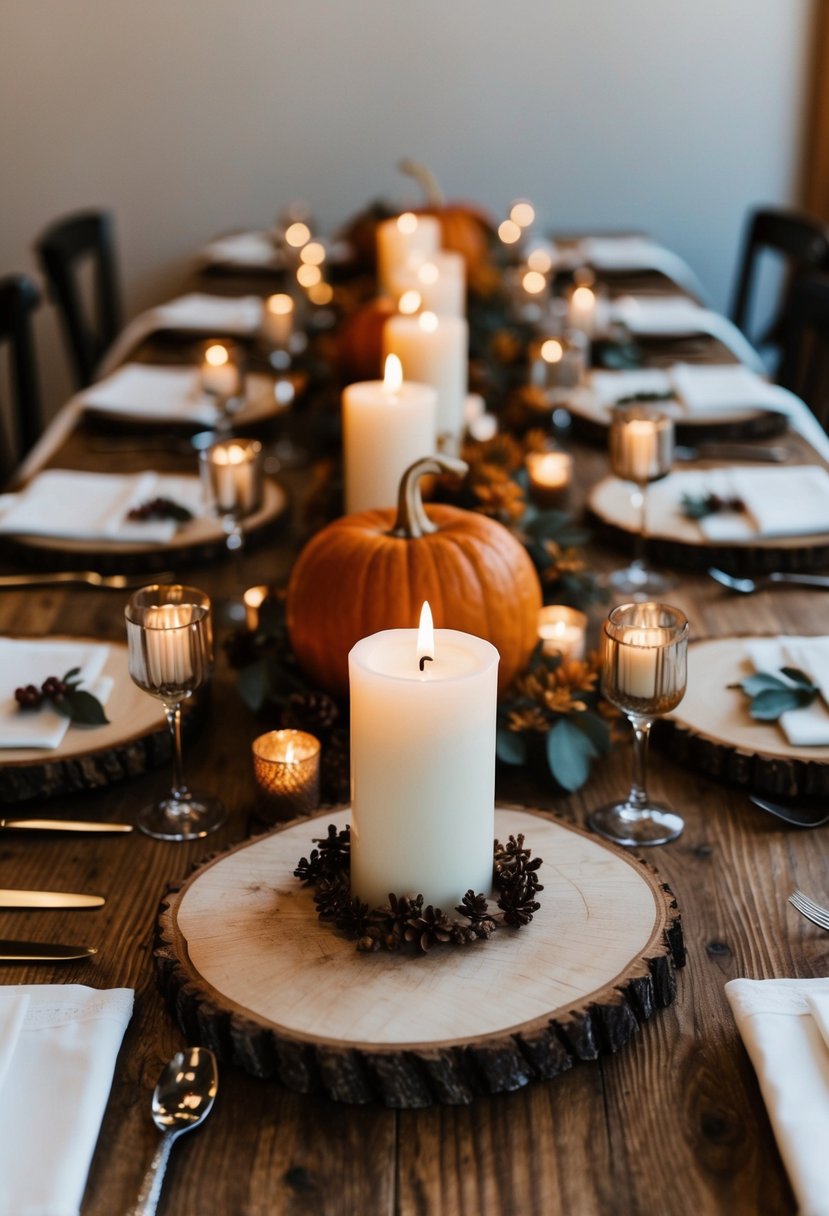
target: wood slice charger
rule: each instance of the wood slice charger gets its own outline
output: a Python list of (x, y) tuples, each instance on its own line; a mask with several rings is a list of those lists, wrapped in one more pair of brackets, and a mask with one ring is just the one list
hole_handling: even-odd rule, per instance
[(303, 1093), (321, 1090), (334, 1100), (350, 1103), (381, 1102), (403, 1108), (470, 1103), (476, 1096), (515, 1090), (622, 1047), (656, 1010), (673, 1002), (676, 992), (675, 968), (685, 962), (680, 917), (674, 897), (651, 868), (631, 854), (540, 812), (516, 808), (496, 808), (496, 836), (524, 833), (533, 854), (543, 857), (541, 908), (530, 925), (517, 931), (502, 928), (492, 939), (467, 946), (434, 948), (424, 955), (357, 952), (354, 944), (317, 919), (312, 890), (293, 876), (293, 869), (331, 822), (342, 828), (349, 818), (347, 807), (297, 821), (210, 859), (164, 898), (160, 911), (155, 955), (160, 986), (185, 1034), (210, 1048), (224, 1061)]
[[(109, 642), (110, 651), (102, 675), (113, 677), (114, 685), (105, 708), (110, 722), (101, 727), (70, 727), (60, 745), (54, 749), (0, 749), (0, 803), (11, 803), (102, 787), (139, 775), (171, 756), (170, 734), (160, 702), (138, 689), (129, 676), (126, 644)], [(50, 637), (49, 641), (87, 643), (101, 639)]]

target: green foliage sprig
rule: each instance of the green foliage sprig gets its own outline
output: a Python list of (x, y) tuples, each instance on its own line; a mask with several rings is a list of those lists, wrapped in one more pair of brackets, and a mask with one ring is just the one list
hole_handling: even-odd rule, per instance
[(783, 713), (795, 709), (807, 707), (820, 695), (820, 690), (802, 670), (787, 666), (779, 669), (785, 680), (772, 673), (762, 672), (754, 673), (743, 681), (727, 687), (738, 689), (750, 698), (749, 715), (756, 720), (770, 722), (778, 720)]

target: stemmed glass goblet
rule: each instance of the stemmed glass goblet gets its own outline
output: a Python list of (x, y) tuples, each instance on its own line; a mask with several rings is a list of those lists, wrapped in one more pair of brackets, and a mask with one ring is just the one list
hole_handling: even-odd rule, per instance
[[(235, 558), (237, 583), (242, 586), (242, 558), (244, 543), (243, 521), (259, 509), (262, 503), (264, 482), (262, 447), (258, 440), (235, 438), (216, 442), (198, 453), (203, 490), (209, 508), (221, 518), (228, 551)], [(244, 604), (231, 602), (228, 612), (231, 619), (242, 618), (244, 614)]]
[(647, 485), (663, 478), (671, 471), (674, 454), (674, 426), (672, 417), (662, 410), (644, 405), (616, 406), (613, 411), (609, 436), (610, 463), (612, 471), (617, 477), (635, 484), (633, 502), (639, 511), (639, 522), (635, 537), (633, 559), (627, 567), (608, 575), (607, 583), (615, 592), (644, 599), (660, 596), (674, 585), (674, 579), (649, 568), (645, 560)]
[(612, 610), (604, 626), (602, 673), (602, 690), (607, 699), (626, 714), (633, 728), (633, 775), (630, 792), (625, 800), (596, 810), (587, 819), (596, 832), (619, 844), (634, 846), (663, 844), (677, 837), (685, 827), (682, 818), (669, 808), (653, 801), (646, 790), (646, 758), (650, 730), (654, 719), (676, 707), (684, 696), (687, 677), (687, 644), (689, 629), (687, 619), (681, 611), (664, 603), (646, 602), (620, 605)]
[(199, 589), (178, 584), (157, 584), (142, 588), (132, 595), (125, 610), (130, 677), (139, 688), (162, 701), (173, 741), (173, 781), (169, 796), (140, 810), (137, 819), (138, 828), (154, 838), (174, 841), (200, 838), (217, 829), (226, 819), (225, 807), (217, 797), (191, 791), (184, 782), (182, 762), (181, 719), (182, 704), (207, 680), (212, 662), (212, 636), (209, 598)]

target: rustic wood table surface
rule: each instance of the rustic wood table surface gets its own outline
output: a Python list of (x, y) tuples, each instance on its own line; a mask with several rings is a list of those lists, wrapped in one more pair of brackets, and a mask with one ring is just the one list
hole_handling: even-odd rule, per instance
[[(470, 1106), (401, 1111), (337, 1105), (325, 1098), (298, 1095), (232, 1068), (222, 1069), (216, 1109), (202, 1129), (176, 1148), (160, 1209), (169, 1216), (267, 1216), (312, 1213), (330, 1216), (529, 1214), (566, 1213), (571, 1216), (673, 1212), (674, 1216), (795, 1212), (795, 1205), (754, 1076), (723, 993), (731, 977), (808, 977), (829, 972), (829, 936), (796, 914), (785, 900), (795, 886), (829, 899), (829, 827), (809, 832), (788, 828), (751, 806), (745, 794), (680, 768), (657, 749), (650, 760), (651, 792), (683, 813), (687, 828), (675, 843), (646, 853), (679, 900), (688, 954), (674, 1005), (656, 1013), (621, 1051), (511, 1094), (479, 1099)], [(162, 1065), (185, 1042), (156, 988), (152, 951), (157, 910), (164, 891), (204, 858), (260, 829), (249, 746), (264, 724), (245, 709), (220, 646), (207, 721), (198, 739), (186, 747), (186, 772), (192, 784), (218, 792), (230, 810), (226, 826), (207, 840), (190, 844), (165, 844), (137, 833), (125, 838), (4, 836), (0, 845), (0, 878), (5, 886), (98, 891), (108, 899), (102, 911), (0, 912), (0, 936), (97, 944), (100, 952), (90, 961), (68, 967), (0, 965), (0, 984), (77, 982), (97, 987), (133, 986), (136, 996), (82, 1207), (84, 1216), (111, 1216), (133, 1203), (158, 1135), (150, 1119), (150, 1095)], [(744, 598), (729, 594), (704, 576), (681, 574), (670, 600), (688, 612), (695, 638), (736, 633), (827, 633), (829, 595), (781, 588)], [(82, 634), (122, 642), (124, 594), (88, 589), (0, 591), (0, 631), (16, 635)], [(499, 797), (547, 809), (581, 825), (592, 808), (628, 790), (630, 752), (621, 747), (597, 765), (584, 789), (565, 799), (533, 775), (499, 770)], [(139, 806), (164, 792), (171, 772), (164, 765), (128, 783), (69, 797), (19, 804), (20, 812), (132, 821)], [(50, 465), (91, 469), (192, 469), (194, 460), (171, 447), (149, 453), (99, 443), (99, 432), (80, 425), (48, 457)], [(245, 585), (284, 581), (296, 551), (298, 528), (289, 524), (243, 557)], [(177, 572), (216, 597), (238, 588), (233, 564), (223, 560)], [(574, 443), (579, 495), (608, 470), (604, 452)], [(286, 475), (297, 525), (307, 477)], [(622, 554), (592, 548), (591, 556), (600, 570), (623, 564)], [(605, 608), (591, 613), (594, 639)], [(785, 442), (802, 452), (801, 440), (787, 436)]]

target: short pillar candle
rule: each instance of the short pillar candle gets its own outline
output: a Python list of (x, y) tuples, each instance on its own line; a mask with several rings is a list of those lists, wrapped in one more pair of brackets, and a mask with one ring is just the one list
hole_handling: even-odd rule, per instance
[(377, 228), (377, 251), (378, 293), (384, 295), (392, 295), (394, 290), (394, 273), (414, 258), (426, 258), (440, 250), (441, 236), (440, 220), (433, 216), (416, 215), (411, 212), (405, 212), (379, 224)]
[(385, 323), (383, 335), (383, 357), (394, 354), (400, 358), (405, 379), (433, 386), (437, 394), (437, 438), (448, 436), (459, 442), (463, 435), (465, 406), (468, 387), (468, 360), (469, 332), (466, 320), (461, 317), (439, 317), (430, 311), (414, 316), (393, 316)]

